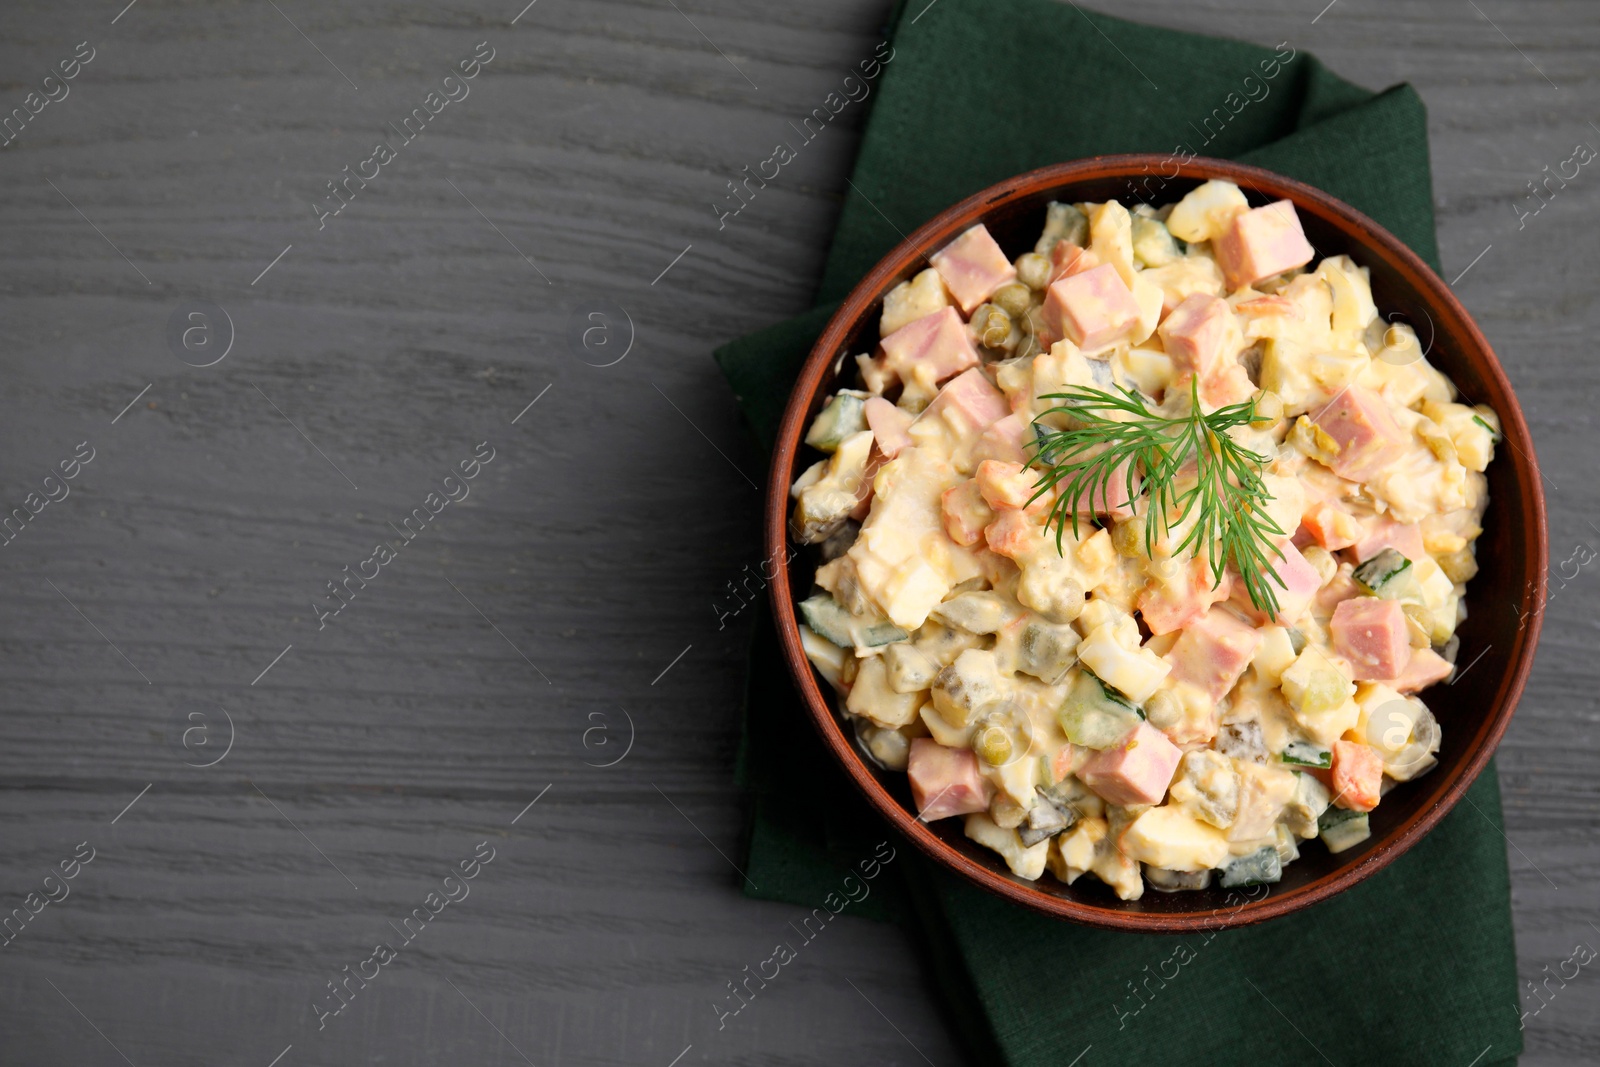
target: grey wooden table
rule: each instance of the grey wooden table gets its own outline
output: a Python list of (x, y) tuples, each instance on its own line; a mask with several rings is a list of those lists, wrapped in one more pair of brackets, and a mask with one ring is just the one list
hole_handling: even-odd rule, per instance
[[(760, 466), (708, 354), (716, 343), (806, 308), (855, 149), (858, 115), (847, 114), (724, 232), (710, 208), (732, 176), (878, 42), (886, 0), (816, 0), (804, 5), (705, 0), (396, 1), (37, 1), (0, 7), (0, 106), (25, 108), (0, 149), (4, 509), (25, 508), (0, 550), (0, 909), (41, 906), (0, 955), (0, 1062), (7, 1064), (438, 1064), (959, 1063), (930, 987), (897, 930), (851, 918), (722, 1030), (711, 1004), (778, 938), (796, 909), (742, 899), (729, 866), (741, 820), (731, 774), (747, 616), (717, 628), (718, 593), (755, 558)], [(1311, 51), (1363, 85), (1413, 82), (1428, 103), (1445, 272), (1497, 347), (1534, 427), (1550, 499), (1554, 597), (1535, 676), (1501, 752), (1520, 970), (1526, 980), (1553, 973), (1581, 941), (1600, 948), (1596, 574), (1572, 550), (1600, 544), (1595, 483), (1598, 179), (1585, 171), (1534, 217), (1527, 185), (1600, 136), (1600, 6), (1544, 0), (1136, 1), (1116, 14)], [(1585, 1063), (1600, 1057), (1600, 978), (1590, 964), (1527, 1019), (1528, 1064)]]

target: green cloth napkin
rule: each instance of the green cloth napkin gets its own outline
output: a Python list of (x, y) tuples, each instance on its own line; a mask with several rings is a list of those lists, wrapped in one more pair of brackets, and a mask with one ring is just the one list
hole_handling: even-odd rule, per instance
[[(1492, 764), (1459, 808), (1405, 856), (1360, 886), (1303, 913), (1252, 927), (1181, 937), (1106, 932), (1043, 918), (1009, 904), (926, 862), (872, 813), (824, 751), (788, 679), (769, 619), (762, 618), (754, 639), (738, 777), (754, 798), (746, 892), (766, 898), (820, 907), (885, 837), (899, 853), (849, 912), (906, 924), (945, 996), (948, 1017), (976, 1062), (1016, 1067), (1090, 1065), (1157, 1058), (1164, 1067), (1227, 1064), (1434, 1064), (1482, 1067), (1513, 1063), (1522, 1046), (1500, 797)], [(943, 208), (999, 179), (1046, 164), (1103, 153), (1178, 150), (1249, 161), (1313, 184), (1371, 214), (1437, 268), (1424, 107), (1409, 85), (1374, 94), (1340, 79), (1307, 55), (1139, 25), (1046, 0), (912, 0), (891, 22), (894, 57), (884, 69), (813, 312), (724, 346), (715, 355), (762, 445), (770, 447), (792, 381), (837, 301), (901, 236)]]

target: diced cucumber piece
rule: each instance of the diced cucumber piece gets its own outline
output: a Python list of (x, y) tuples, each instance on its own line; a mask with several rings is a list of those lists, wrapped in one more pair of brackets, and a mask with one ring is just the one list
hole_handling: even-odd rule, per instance
[(868, 648), (878, 647), (909, 639), (908, 633), (887, 620), (873, 617), (853, 616), (826, 593), (820, 593), (800, 603), (800, 609), (811, 629), (827, 640), (844, 647)]
[(824, 452), (834, 452), (844, 439), (867, 428), (864, 412), (864, 399), (869, 395), (852, 390), (842, 390), (835, 395), (815, 418), (805, 438), (805, 443)]
[(1367, 813), (1351, 811), (1336, 807), (1328, 807), (1318, 819), (1319, 836), (1331, 853), (1339, 853), (1369, 838), (1370, 828)]
[(1498, 441), (1501, 435), (1494, 427), (1481, 417), (1477, 415), (1472, 415), (1472, 421), (1478, 424), (1485, 430), (1489, 432), (1492, 441)]
[(1292, 627), (1288, 629), (1288, 635), (1291, 645), (1292, 650), (1296, 656), (1300, 655), (1303, 651), (1307, 642), (1306, 636), (1300, 629)]
[(1420, 599), (1420, 591), (1413, 568), (1412, 561), (1393, 548), (1386, 548), (1354, 569), (1353, 577), (1357, 584), (1371, 595), (1390, 600), (1411, 599)]
[(1132, 248), (1136, 262), (1145, 267), (1161, 267), (1176, 260), (1184, 254), (1179, 244), (1162, 221), (1136, 214), (1131, 220), (1132, 232)]
[(1174, 892), (1206, 889), (1210, 885), (1212, 873), (1209, 869), (1198, 871), (1177, 871), (1155, 867), (1148, 864), (1142, 864), (1144, 879), (1150, 888), (1163, 892)]
[(1098, 750), (1112, 747), (1128, 735), (1144, 717), (1142, 711), (1104, 683), (1090, 671), (1084, 670), (1079, 675), (1057, 715), (1063, 730), (1074, 744)]
[(1076, 649), (1080, 639), (1075, 629), (1069, 625), (1050, 623), (1035, 619), (1024, 626), (1019, 645), (1018, 670), (1034, 676), (1047, 684), (1056, 684), (1076, 662)]
[(1089, 226), (1087, 216), (1074, 204), (1051, 201), (1048, 205), (1045, 227), (1034, 249), (1036, 254), (1048, 256), (1059, 241), (1066, 240), (1081, 247), (1087, 247)]
[(1282, 871), (1281, 858), (1275, 846), (1266, 846), (1248, 855), (1233, 858), (1221, 868), (1220, 886), (1224, 888), (1232, 888), (1280, 882)]
[(1286, 745), (1280, 756), (1282, 762), (1295, 766), (1330, 770), (1332, 758), (1331, 750), (1311, 742), (1295, 741)]

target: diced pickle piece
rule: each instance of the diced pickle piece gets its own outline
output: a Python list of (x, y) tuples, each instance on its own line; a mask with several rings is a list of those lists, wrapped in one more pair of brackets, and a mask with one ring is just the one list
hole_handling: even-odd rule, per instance
[(932, 611), (933, 616), (948, 625), (977, 634), (995, 634), (1019, 616), (1019, 610), (1003, 596), (995, 592), (983, 591), (963, 593), (939, 604)]
[(904, 693), (916, 692), (930, 688), (940, 668), (939, 664), (911, 643), (897, 643), (889, 645), (883, 656), (888, 672), (889, 683), (897, 692)]
[(1141, 215), (1131, 218), (1133, 253), (1136, 260), (1142, 267), (1160, 267), (1177, 260), (1183, 253), (1177, 242), (1163, 222)]
[(1281, 880), (1282, 870), (1281, 859), (1275, 846), (1266, 846), (1249, 855), (1231, 858), (1221, 869), (1220, 885), (1224, 888), (1230, 888), (1275, 883)]
[(1024, 824), (1018, 827), (1019, 836), (1024, 845), (1031, 846), (1069, 828), (1076, 822), (1078, 815), (1075, 809), (1064, 810), (1046, 797), (1042, 795), (1036, 797), (1034, 803), (1029, 809)]
[(880, 321), (880, 335), (886, 336), (915, 320), (936, 312), (951, 303), (942, 279), (936, 270), (930, 268), (921, 272), (912, 280), (899, 284), (885, 296)]
[(1187, 807), (1199, 818), (1220, 829), (1225, 829), (1231, 825), (1238, 808), (1240, 778), (1230, 758), (1219, 752), (1201, 749), (1186, 754), (1181, 761), (1178, 774), (1170, 785), (1170, 798), (1173, 803)]
[(912, 645), (941, 667), (951, 665), (963, 651), (981, 646), (985, 638), (966, 631), (946, 626), (936, 620), (931, 619), (916, 632)]
[(1041, 620), (1032, 620), (1024, 625), (1019, 648), (1018, 670), (1034, 676), (1048, 684), (1058, 683), (1077, 660), (1075, 650), (1080, 640), (1076, 631), (1069, 625), (1048, 623)]
[(1300, 838), (1305, 839), (1317, 836), (1319, 832), (1319, 819), (1331, 804), (1331, 797), (1327, 788), (1319, 779), (1308, 773), (1297, 773), (1296, 792), (1285, 808), (1284, 821), (1290, 831)]
[(1087, 246), (1089, 229), (1087, 216), (1076, 205), (1051, 201), (1048, 205), (1045, 228), (1034, 249), (1035, 253), (1047, 257), (1058, 243), (1064, 240), (1080, 247)]
[(1004, 684), (997, 669), (993, 652), (970, 649), (961, 653), (951, 665), (940, 671), (932, 691), (932, 703), (942, 717), (954, 726), (964, 726), (971, 722), (981, 708), (1001, 697)]
[(1192, 871), (1176, 871), (1152, 866), (1147, 863), (1142, 868), (1144, 878), (1149, 887), (1161, 892), (1175, 892), (1206, 889), (1210, 886), (1212, 875), (1211, 869)]
[(1073, 621), (1081, 614), (1085, 601), (1084, 587), (1077, 578), (1074, 563), (1052, 553), (1042, 553), (1026, 561), (1023, 567), (1017, 593), (1018, 601), (1053, 622), (1066, 623)]
[(825, 452), (833, 453), (846, 438), (867, 428), (862, 405), (867, 394), (852, 390), (840, 390), (816, 416), (805, 438), (806, 444)]
[(825, 540), (845, 522), (871, 489), (867, 474), (873, 440), (871, 432), (863, 430), (847, 437), (840, 442), (830, 458), (813, 465), (794, 483), (790, 493), (796, 500), (791, 526), (796, 539), (805, 543), (817, 543)]
[(1224, 725), (1219, 732), (1214, 743), (1216, 751), (1232, 758), (1263, 764), (1267, 758), (1262, 728), (1258, 722), (1244, 722)]
[(1318, 820), (1319, 834), (1330, 853), (1339, 853), (1368, 839), (1371, 835), (1368, 815), (1336, 807), (1328, 807)]

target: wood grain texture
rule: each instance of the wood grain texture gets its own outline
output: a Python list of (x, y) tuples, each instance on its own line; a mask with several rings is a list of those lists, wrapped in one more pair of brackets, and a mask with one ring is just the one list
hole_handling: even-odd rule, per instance
[[(97, 857), (0, 955), (0, 1031), (6, 1063), (261, 1064), (391, 1063), (663, 1064), (748, 1064), (961, 1062), (911, 948), (898, 931), (859, 920), (824, 935), (721, 1031), (712, 1005), (785, 934), (798, 909), (744, 900), (731, 866), (741, 822), (731, 776), (747, 615), (719, 630), (713, 602), (757, 556), (761, 469), (708, 353), (719, 342), (807, 307), (855, 150), (859, 113), (848, 112), (720, 232), (710, 204), (879, 40), (885, 0), (828, 0), (804, 5), (588, 0), (497, 4), (177, 2), (73, 3), (0, 7), (0, 102), (10, 109), (83, 39), (96, 57), (0, 156), (5, 397), (0, 492), (9, 511), (85, 439), (96, 458), (0, 555), (2, 714), (0, 718), (0, 903), (12, 908), (84, 839)], [(1117, 15), (1307, 50), (1371, 88), (1409, 79), (1427, 101), (1446, 278), (1492, 246), (1456, 284), (1517, 385), (1548, 481), (1553, 560), (1600, 541), (1594, 455), (1597, 248), (1583, 237), (1600, 201), (1600, 180), (1586, 172), (1519, 230), (1517, 198), (1595, 131), (1600, 9), (1570, 2), (1314, 0), (1129, 0)], [(1590, 564), (1553, 597), (1533, 682), (1500, 752), (1521, 972), (1531, 979), (1600, 937), (1595, 618), (1600, 567)], [(453, 904), (322, 1032), (309, 1004), (484, 839), (498, 850), (463, 902)], [(320, 232), (310, 205), (484, 39), (496, 50), (484, 73)], [(485, 440), (496, 459), (320, 632), (311, 604)], [(1588, 967), (1527, 1022), (1527, 1064), (1585, 1064), (1600, 1055), (1600, 982)], [(191, 298), (223, 305), (237, 332), (229, 357), (206, 370), (179, 363), (164, 340), (169, 314)], [(601, 298), (621, 304), (636, 325), (633, 349), (615, 367), (591, 367), (566, 342), (571, 316)], [(236, 746), (211, 769), (182, 742), (200, 713), (221, 743), (220, 707), (234, 717)]]

